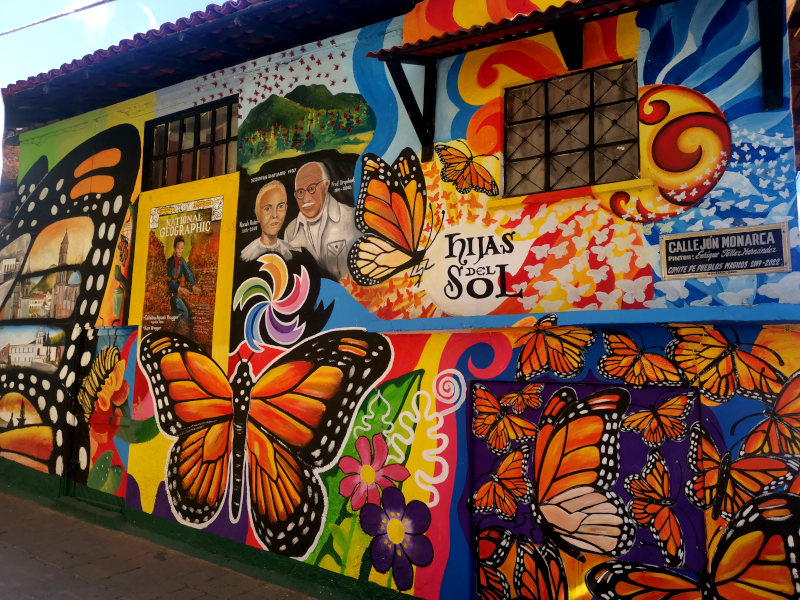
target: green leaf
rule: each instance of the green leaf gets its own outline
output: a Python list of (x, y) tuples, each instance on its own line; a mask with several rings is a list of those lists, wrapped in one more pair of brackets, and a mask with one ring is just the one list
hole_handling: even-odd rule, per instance
[(111, 494), (115, 494), (118, 490), (122, 481), (123, 473), (123, 468), (119, 465), (115, 465), (110, 468), (107, 479), (100, 489), (102, 491)]
[(115, 437), (119, 438), (129, 443), (144, 443), (156, 437), (159, 433), (155, 418), (155, 416), (145, 420), (137, 420), (121, 419), (120, 428)]
[(106, 451), (96, 460), (89, 474), (87, 482), (88, 487), (95, 489), (102, 490), (109, 476), (110, 472), (113, 455), (112, 451)]

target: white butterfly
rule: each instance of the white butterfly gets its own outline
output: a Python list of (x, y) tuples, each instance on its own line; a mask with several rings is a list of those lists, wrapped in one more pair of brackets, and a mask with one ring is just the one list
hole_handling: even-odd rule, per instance
[(611, 267), (614, 273), (625, 273), (629, 268), (632, 255), (632, 251), (628, 251), (620, 256), (615, 256), (607, 258), (607, 262)]
[(533, 255), (534, 254), (537, 260), (542, 260), (549, 253), (550, 249), (550, 245), (539, 245), (535, 246), (531, 246), (530, 251)]
[(564, 266), (560, 268), (552, 269), (551, 268), (550, 272), (556, 279), (562, 282), (568, 281), (572, 279), (574, 274), (574, 267), (572, 263), (569, 263)]
[(649, 274), (633, 280), (619, 280), (616, 285), (625, 293), (623, 299), (624, 303), (644, 302), (646, 297), (646, 293), (652, 283), (652, 278)]
[(563, 284), (563, 288), (567, 293), (567, 302), (571, 303), (575, 303), (582, 299), (588, 290), (590, 286), (588, 283), (583, 285), (577, 286), (567, 283)]
[(586, 271), (586, 275), (591, 279), (596, 282), (600, 282), (605, 281), (608, 275), (609, 269), (608, 265), (603, 265), (596, 269), (590, 269)]
[(549, 254), (557, 258), (561, 258), (567, 254), (567, 249), (571, 240), (565, 240), (565, 241), (555, 246), (550, 249)]
[(544, 263), (538, 263), (534, 265), (526, 265), (524, 268), (526, 272), (529, 279), (533, 279), (538, 278), (542, 271)]
[(664, 294), (669, 302), (674, 302), (689, 297), (689, 292), (685, 280), (663, 280), (654, 283), (655, 289)]
[(595, 295), (600, 302), (600, 309), (616, 309), (620, 308), (619, 302), (623, 294), (622, 289), (614, 289), (612, 292), (608, 293), (597, 291)]

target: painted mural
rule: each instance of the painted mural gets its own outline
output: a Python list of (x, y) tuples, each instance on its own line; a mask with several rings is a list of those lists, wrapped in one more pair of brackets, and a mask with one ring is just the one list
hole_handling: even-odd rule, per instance
[[(3, 251), (2, 334), (2, 390), (3, 422), (0, 451), (4, 457), (46, 473), (66, 476), (90, 487), (124, 496), (122, 470), (124, 461), (112, 440), (128, 407), (134, 371), (125, 367), (135, 346), (133, 332), (95, 326), (119, 324), (123, 318), (128, 255), (124, 247), (128, 206), (133, 202), (140, 164), (140, 136), (133, 125), (116, 125), (82, 142), (50, 167), (44, 155), (34, 162), (19, 182), (20, 204), (13, 218), (2, 234)], [(114, 341), (108, 341), (112, 329)]]
[[(158, 117), (234, 93), (239, 95), (238, 173), (149, 192), (135, 205), (141, 152), (137, 127), (119, 124), (75, 145), (51, 168), (33, 160), (21, 184), (22, 202), (0, 252), (0, 413), (0, 456), (121, 496), (130, 508), (260, 549), (267, 565), (274, 554), (297, 559), (314, 572), (353, 578), (368, 590), (433, 598), (794, 598), (799, 594), (800, 488), (800, 328), (793, 323), (767, 324), (765, 306), (800, 303), (796, 271), (666, 277), (662, 236), (678, 234), (689, 254), (697, 233), (735, 229), (744, 235), (741, 245), (758, 249), (761, 225), (781, 225), (790, 268), (798, 264), (798, 233), (790, 113), (761, 111), (756, 0), (684, 0), (585, 23), (583, 69), (571, 74), (550, 32), (439, 60), (435, 140), (428, 162), (384, 65), (366, 53), (562, 3), (510, 3), (426, 0), (407, 16), (222, 70), (154, 94)], [(751, 321), (735, 322), (722, 307), (753, 306)], [(551, 120), (560, 141), (550, 149), (536, 132)], [(660, 325), (644, 310), (629, 317), (613, 309), (669, 309)], [(538, 106), (558, 90), (568, 90), (545, 115)], [(701, 306), (720, 309), (697, 323)], [(579, 98), (604, 109), (590, 115)], [(412, 87), (423, 82), (411, 66)]]

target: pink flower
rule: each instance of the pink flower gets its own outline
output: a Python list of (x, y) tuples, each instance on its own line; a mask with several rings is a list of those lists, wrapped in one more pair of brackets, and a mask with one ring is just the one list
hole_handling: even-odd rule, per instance
[(360, 461), (346, 455), (339, 460), (339, 468), (348, 475), (340, 482), (339, 490), (342, 495), (350, 498), (352, 510), (358, 511), (367, 503), (380, 505), (381, 491), (388, 487), (395, 487), (395, 483), (403, 481), (409, 477), (410, 473), (402, 464), (385, 464), (388, 454), (388, 447), (381, 433), (372, 437), (373, 456), (368, 437), (362, 436), (355, 442)]

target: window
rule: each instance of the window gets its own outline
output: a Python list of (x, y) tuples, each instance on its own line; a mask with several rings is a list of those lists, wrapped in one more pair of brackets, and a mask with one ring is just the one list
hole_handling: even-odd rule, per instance
[(145, 127), (145, 156), (143, 189), (148, 190), (234, 172), (237, 167), (237, 140), (238, 120), (237, 116), (238, 96), (232, 96), (225, 99), (148, 122)]
[(634, 61), (619, 63), (507, 89), (505, 96), (505, 196), (517, 196), (639, 178), (637, 87), (637, 67)]

